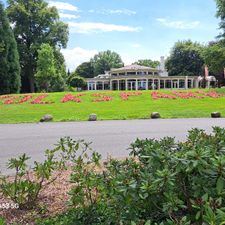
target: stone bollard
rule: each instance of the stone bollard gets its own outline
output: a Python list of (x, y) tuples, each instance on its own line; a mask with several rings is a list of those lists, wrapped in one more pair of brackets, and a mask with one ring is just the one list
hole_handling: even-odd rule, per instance
[(95, 114), (90, 114), (89, 117), (89, 121), (97, 121), (97, 115)]
[(49, 114), (47, 114), (43, 116), (40, 120), (40, 122), (49, 122), (53, 120), (53, 116)]
[(212, 112), (211, 115), (212, 118), (220, 118), (221, 117), (221, 113), (219, 112)]
[(150, 117), (153, 119), (159, 119), (160, 117), (160, 113), (156, 112), (152, 112)]

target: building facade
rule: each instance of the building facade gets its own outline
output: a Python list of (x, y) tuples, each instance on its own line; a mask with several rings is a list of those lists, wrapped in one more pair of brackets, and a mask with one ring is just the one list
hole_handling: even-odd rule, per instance
[[(202, 79), (201, 77), (191, 76), (169, 76), (165, 68), (164, 58), (161, 56), (160, 65), (158, 68), (153, 68), (137, 65), (136, 64), (120, 68), (114, 69), (101, 75), (99, 75), (93, 78), (86, 79), (87, 84), (87, 88), (89, 91), (102, 90), (148, 90), (171, 89), (181, 89), (198, 88)], [(213, 78), (209, 77), (206, 82), (207, 87), (209, 87), (210, 83)]]

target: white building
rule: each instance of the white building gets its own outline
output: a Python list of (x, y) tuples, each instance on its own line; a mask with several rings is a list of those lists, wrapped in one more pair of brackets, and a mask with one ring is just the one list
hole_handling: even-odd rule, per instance
[[(167, 89), (181, 89), (198, 88), (201, 81), (198, 76), (168, 76), (168, 73), (165, 68), (165, 61), (163, 56), (160, 60), (160, 65), (158, 68), (154, 68), (137, 65), (136, 64), (127, 66), (120, 68), (112, 69), (104, 74), (99, 75), (93, 78), (86, 79), (88, 90), (144, 90)], [(210, 80), (206, 82), (209, 88), (210, 83)]]

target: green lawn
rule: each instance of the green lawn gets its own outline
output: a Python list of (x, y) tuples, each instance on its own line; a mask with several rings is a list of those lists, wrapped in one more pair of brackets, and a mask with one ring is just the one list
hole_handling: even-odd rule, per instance
[[(208, 97), (201, 99), (192, 98), (188, 99), (165, 99), (153, 100), (150, 95), (151, 91), (142, 91), (142, 95), (138, 96), (132, 96), (126, 101), (122, 100), (120, 96), (120, 92), (104, 91), (106, 92), (98, 92), (113, 97), (113, 101), (103, 102), (92, 102), (96, 97), (91, 96), (96, 92), (84, 92), (85, 96), (79, 97), (82, 103), (70, 102), (62, 103), (60, 102), (66, 93), (51, 93), (42, 101), (54, 101), (54, 104), (29, 104), (33, 100), (20, 104), (3, 104), (3, 100), (0, 100), (0, 123), (15, 123), (34, 122), (38, 122), (43, 115), (48, 114), (52, 114), (54, 118), (54, 121), (84, 121), (88, 119), (89, 114), (96, 113), (98, 117), (98, 120), (112, 120), (135, 119), (144, 119), (149, 118), (150, 113), (154, 111), (160, 112), (162, 118), (191, 118), (210, 117), (210, 113), (214, 111), (220, 111), (224, 117), (225, 115), (225, 97), (213, 98)], [(209, 91), (216, 91), (225, 95), (225, 89), (217, 89)], [(160, 93), (165, 93), (170, 94), (172, 91), (160, 91)], [(33, 94), (34, 97), (43, 94)], [(75, 92), (73, 95), (80, 94)], [(194, 93), (196, 90), (192, 90)]]

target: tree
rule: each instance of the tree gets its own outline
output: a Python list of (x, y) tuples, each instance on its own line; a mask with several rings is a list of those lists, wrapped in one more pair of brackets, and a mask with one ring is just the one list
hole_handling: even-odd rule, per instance
[(207, 46), (202, 53), (203, 58), (209, 69), (209, 71), (215, 74), (220, 74), (224, 72), (225, 64), (225, 46), (221, 43), (220, 42)]
[(76, 74), (76, 75), (81, 77), (88, 78), (93, 78), (94, 76), (94, 70), (93, 66), (91, 62), (85, 62), (81, 64), (76, 68), (75, 72)]
[(217, 8), (217, 12), (216, 16), (221, 19), (220, 26), (221, 31), (222, 29), (222, 33), (218, 36), (221, 38), (225, 39), (225, 1), (223, 0), (216, 0)]
[(18, 93), (20, 89), (21, 85), (20, 71), (19, 56), (16, 43), (13, 32), (10, 26), (9, 21), (3, 7), (2, 3), (0, 1), (0, 94), (3, 94)]
[(204, 63), (204, 61), (201, 55), (203, 48), (199, 43), (193, 43), (193, 42), (189, 40), (187, 41), (178, 41), (174, 46), (172, 49), (170, 57), (167, 59), (166, 63), (166, 67), (170, 76), (198, 76), (202, 74), (203, 67)]
[(86, 83), (83, 77), (77, 76), (75, 72), (73, 73), (72, 73), (68, 81), (69, 85), (72, 87), (79, 89), (80, 88), (82, 89), (86, 87)]
[(55, 47), (54, 52), (55, 68), (56, 72), (56, 76), (52, 82), (51, 85), (51, 91), (64, 91), (65, 88), (68, 75), (67, 76), (65, 61), (63, 54), (60, 51), (60, 49), (56, 48)]
[(56, 77), (56, 73), (54, 57), (54, 53), (52, 47), (48, 44), (42, 44), (40, 50), (38, 50), (37, 72), (35, 75), (35, 76), (39, 90), (44, 90), (48, 92), (51, 84), (55, 77)]
[(159, 61), (154, 61), (150, 59), (142, 59), (144, 60), (139, 60), (136, 62), (132, 64), (135, 64), (148, 67), (157, 68), (158, 65), (159, 67), (160, 63)]
[(104, 51), (97, 54), (91, 59), (91, 62), (93, 66), (94, 70), (94, 76), (96, 76), (100, 74), (103, 74), (104, 72), (109, 70), (113, 68), (119, 68), (124, 66), (124, 63), (123, 63), (121, 58), (119, 54), (115, 52), (113, 52), (109, 50), (105, 51)]
[(223, 82), (224, 84), (224, 77), (225, 59), (225, 45), (221, 42), (212, 42), (214, 43), (210, 43), (202, 52), (202, 55), (207, 66), (208, 66), (209, 70), (209, 72), (215, 76), (219, 82), (220, 86)]
[(68, 26), (59, 20), (58, 10), (54, 7), (49, 7), (47, 3), (43, 0), (8, 0), (8, 5), (7, 12), (11, 23), (15, 25), (13, 29), (18, 46), (20, 57), (20, 61), (22, 69), (22, 87), (23, 91), (28, 91), (35, 92), (35, 84), (34, 75), (36, 71), (38, 50), (42, 43), (49, 43), (54, 49), (55, 47), (62, 48), (66, 47), (68, 39)]

